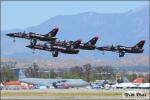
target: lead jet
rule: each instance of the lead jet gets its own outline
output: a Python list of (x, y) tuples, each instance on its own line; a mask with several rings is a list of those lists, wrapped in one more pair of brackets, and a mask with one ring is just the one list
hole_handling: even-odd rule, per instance
[(93, 38), (86, 43), (82, 43), (75, 47), (73, 48), (77, 49), (90, 50), (95, 50), (96, 46), (95, 45), (97, 41), (99, 38), (97, 36)]
[(110, 46), (99, 47), (95, 48), (101, 51), (107, 51), (118, 52), (119, 53), (119, 57), (124, 57), (125, 53), (143, 53), (144, 50), (143, 47), (145, 43), (145, 40), (142, 40), (134, 46), (132, 47), (120, 46), (122, 45), (112, 46), (114, 45)]
[(37, 40), (42, 41), (54, 41), (58, 38), (55, 37), (59, 29), (58, 28), (54, 28), (53, 30), (48, 33), (44, 35), (38, 34), (31, 32), (27, 33), (23, 32), (19, 32), (6, 34), (6, 36), (13, 37), (15, 42), (15, 38), (20, 38), (29, 39), (30, 40), (30, 44), (33, 45), (35, 45), (37, 42)]
[(50, 43), (41, 44), (35, 45), (29, 45), (25, 47), (27, 47), (34, 50), (37, 49), (47, 51), (52, 52), (52, 56), (54, 57), (58, 57), (58, 54), (59, 52), (67, 54), (78, 54), (79, 52), (79, 50), (74, 49), (73, 45), (74, 46), (75, 46), (81, 43), (81, 41), (79, 40), (75, 41), (68, 41), (70, 42), (62, 41), (55, 41), (55, 42), (50, 44)]

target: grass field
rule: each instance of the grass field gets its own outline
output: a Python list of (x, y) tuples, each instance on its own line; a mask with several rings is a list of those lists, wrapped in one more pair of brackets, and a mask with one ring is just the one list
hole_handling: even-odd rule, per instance
[[(19, 98), (17, 97), (26, 98), (41, 98), (43, 99), (47, 97), (48, 98), (52, 97), (59, 98), (86, 98), (84, 97), (89, 98), (97, 98), (101, 97), (102, 99), (102, 97), (109, 98), (122, 98), (122, 93), (125, 91), (121, 90), (99, 90), (83, 89), (45, 89), (43, 90), (5, 90), (1, 91), (1, 97), (3, 98), (12, 97)], [(146, 90), (145, 93), (149, 94), (148, 90), (147, 92)]]
[(16, 91), (10, 90), (5, 90), (1, 92), (1, 96), (63, 96), (61, 95), (66, 96), (64, 95), (69, 96), (67, 95), (72, 96), (76, 96), (74, 95), (81, 96), (88, 96), (86, 95), (95, 96), (118, 96), (122, 95), (122, 92), (120, 91), (112, 91), (100, 90), (96, 90), (80, 89), (70, 89), (72, 90), (68, 89), (51, 89), (49, 90), (14, 90)]

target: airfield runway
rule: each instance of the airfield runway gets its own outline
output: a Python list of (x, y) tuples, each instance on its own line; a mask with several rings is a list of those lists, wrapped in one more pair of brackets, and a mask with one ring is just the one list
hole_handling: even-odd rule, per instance
[[(1, 98), (2, 100), (7, 99), (15, 100), (16, 99), (41, 99), (39, 100), (48, 99), (54, 99), (52, 100), (61, 99), (68, 100), (73, 99), (75, 100), (76, 99), (93, 100), (93, 99), (100, 100), (110, 99), (112, 100), (116, 99), (114, 100), (121, 100), (125, 98), (122, 97), (122, 93), (126, 90), (120, 90), (122, 89), (118, 90), (119, 89), (115, 90), (106, 90), (98, 89), (100, 90), (90, 89), (43, 89), (41, 90), (2, 90), (1, 93)], [(138, 91), (142, 91), (147, 94), (147, 98), (145, 99), (149, 100), (149, 91), (147, 90), (140, 90)]]

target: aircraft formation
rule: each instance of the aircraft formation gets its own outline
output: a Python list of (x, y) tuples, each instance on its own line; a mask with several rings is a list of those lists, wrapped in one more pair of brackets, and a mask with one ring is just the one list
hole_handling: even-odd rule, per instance
[[(72, 54), (77, 54), (81, 51), (79, 50), (96, 50), (96, 49), (100, 51), (110, 51), (119, 53), (119, 57), (124, 57), (125, 53), (143, 53), (144, 50), (143, 47), (145, 43), (145, 40), (142, 40), (134, 46), (132, 47), (128, 47), (119, 45), (115, 46), (109, 46), (97, 47), (96, 44), (97, 40), (98, 42), (99, 37), (97, 36), (92, 38), (92, 39), (85, 43), (80, 40), (72, 41), (68, 41), (64, 40), (64, 41), (57, 40), (56, 36), (57, 32), (58, 34), (59, 28), (54, 28), (53, 30), (46, 34), (45, 35), (37, 34), (33, 32), (27, 32), (29, 33), (23, 32), (16, 32), (7, 34), (5, 35), (14, 38), (14, 42), (15, 40), (15, 38), (21, 38), (30, 40), (30, 45), (25, 46), (27, 47), (34, 50), (37, 49), (52, 52), (52, 56), (57, 58), (59, 53)], [(37, 44), (38, 41), (43, 41), (46, 43), (41, 44)]]

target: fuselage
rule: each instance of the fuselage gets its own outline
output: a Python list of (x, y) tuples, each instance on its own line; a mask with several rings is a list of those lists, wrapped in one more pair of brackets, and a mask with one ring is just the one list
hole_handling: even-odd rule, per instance
[(49, 37), (44, 35), (36, 34), (31, 32), (27, 33), (23, 33), (19, 32), (17, 33), (13, 33), (7, 34), (5, 35), (9, 36), (13, 38), (17, 38), (15, 37), (20, 38), (22, 38), (31, 40), (32, 39), (36, 39), (42, 41), (54, 41), (58, 38), (54, 37)]
[(102, 51), (106, 51), (119, 52), (132, 53), (143, 53), (144, 49), (141, 49), (132, 47), (118, 46), (110, 47), (112, 46), (107, 46), (103, 47), (98, 47), (97, 49)]
[(62, 53), (71, 54), (78, 54), (79, 52), (79, 50), (73, 49), (69, 49), (65, 47), (61, 46), (56, 46), (58, 45), (54, 46), (56, 45), (50, 46), (51, 45), (46, 46), (42, 45), (27, 45), (29, 46), (25, 46), (32, 49), (39, 49), (40, 50), (51, 51), (49, 52), (53, 51), (57, 51)]
[(85, 45), (83, 42), (81, 45), (80, 43), (79, 49), (86, 50), (95, 50), (96, 46), (94, 45)]
[(127, 53), (143, 53), (144, 49), (142, 49), (136, 48), (138, 49), (131, 47), (123, 47), (125, 48), (120, 51), (125, 51)]

